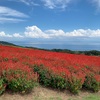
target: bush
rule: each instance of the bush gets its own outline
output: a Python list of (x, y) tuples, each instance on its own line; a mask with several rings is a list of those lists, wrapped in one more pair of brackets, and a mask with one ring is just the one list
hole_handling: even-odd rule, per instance
[(94, 92), (98, 92), (100, 88), (100, 82), (97, 81), (94, 77), (94, 75), (90, 74), (91, 75), (87, 75), (84, 83), (84, 87), (88, 89), (93, 91)]
[(37, 74), (34, 74), (29, 67), (26, 67), (24, 71), (24, 68), (23, 71), (20, 67), (19, 69), (15, 68), (13, 70), (13, 68), (6, 71), (5, 74), (5, 80), (7, 84), (8, 89), (12, 90), (14, 92), (19, 92), (23, 93), (30, 92), (36, 85), (37, 78)]
[(34, 81), (30, 80), (23, 79), (19, 78), (20, 79), (12, 79), (12, 80), (8, 82), (8, 88), (13, 91), (16, 92), (26, 93), (31, 91), (34, 87), (36, 84)]
[(6, 87), (6, 85), (3, 79), (1, 77), (0, 80), (0, 95), (5, 91)]
[(41, 65), (39, 66), (35, 65), (34, 66), (34, 72), (37, 72), (39, 75), (39, 79), (38, 79), (40, 84), (46, 86), (50, 86), (50, 76), (48, 70), (47, 70), (43, 68), (45, 66)]
[(77, 78), (77, 77), (72, 76), (68, 78), (67, 83), (69, 91), (75, 94), (78, 94), (80, 89), (82, 88), (82, 83), (83, 85), (82, 80), (81, 78)]
[(39, 75), (39, 83), (45, 86), (46, 86), (58, 89), (65, 89), (67, 85), (66, 82), (66, 80), (60, 76), (56, 75), (55, 76), (52, 72), (51, 74), (51, 71), (50, 71), (46, 69), (45, 69), (43, 65), (41, 66), (39, 66), (35, 65), (34, 67), (34, 71), (38, 73)]
[(39, 83), (45, 86), (46, 86), (62, 90), (63, 89), (67, 89), (71, 92), (75, 94), (78, 94), (80, 89), (83, 87), (85, 87), (96, 92), (97, 91), (99, 91), (100, 87), (100, 82), (99, 82), (91, 75), (90, 75), (85, 78), (85, 74), (77, 73), (73, 73), (66, 77), (64, 77), (60, 76), (53, 72), (47, 69), (46, 68), (45, 66), (41, 65), (40, 66), (34, 65), (34, 68), (33, 66), (35, 73), (36, 71), (39, 75)]
[(34, 67), (34, 71), (38, 73), (39, 75), (39, 80), (40, 84), (54, 88), (62, 90), (63, 89), (67, 89), (68, 88), (72, 93), (77, 94), (82, 87), (82, 83), (83, 85), (82, 80), (81, 78), (74, 77), (73, 75), (68, 78), (64, 78), (58, 75), (48, 71), (48, 70), (45, 69), (43, 65), (41, 66), (39, 66), (35, 65)]
[(65, 79), (60, 76), (57, 75), (53, 76), (55, 75), (51, 76), (50, 83), (51, 87), (56, 88), (62, 90), (62, 89), (66, 89), (67, 88), (67, 84)]

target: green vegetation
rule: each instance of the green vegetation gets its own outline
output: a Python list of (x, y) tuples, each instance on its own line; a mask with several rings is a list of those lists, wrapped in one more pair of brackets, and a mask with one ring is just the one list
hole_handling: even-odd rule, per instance
[(93, 56), (91, 55), (100, 56), (100, 51), (95, 50), (85, 51), (74, 51), (66, 49), (52, 49), (52, 51), (59, 52), (67, 53), (76, 54), (81, 54), (90, 55)]
[(30, 77), (32, 76), (29, 76), (33, 74), (27, 75), (29, 74), (19, 69), (17, 70), (10, 70), (6, 72), (6, 81), (8, 85), (8, 88), (13, 91), (15, 92), (19, 92), (24, 93), (29, 92), (35, 87), (36, 83), (34, 79), (35, 78)]
[(4, 82), (3, 78), (0, 78), (0, 95), (5, 91), (6, 85)]
[[(82, 99), (80, 100), (100, 100), (100, 96), (96, 94), (90, 94), (90, 95), (82, 97)], [(71, 97), (73, 98), (69, 98), (68, 100), (79, 100), (79, 98), (75, 97), (76, 98)]]
[(85, 97), (84, 96), (83, 100), (99, 100), (100, 98), (100, 96), (98, 95), (90, 95)]
[(55, 74), (52, 74), (50, 71), (46, 70), (44, 66), (43, 65), (39, 66), (35, 65), (33, 68), (34, 72), (37, 72), (39, 75), (39, 82), (40, 84), (45, 86), (54, 88), (62, 90), (62, 89), (66, 89), (67, 85), (66, 80), (60, 76)]
[(50, 98), (46, 97), (48, 98), (38, 97), (34, 97), (34, 99), (32, 100), (64, 100), (59, 97), (48, 97)]
[[(52, 73), (50, 72), (52, 71), (47, 70), (44, 65), (39, 65), (41, 66), (35, 65), (33, 67), (34, 72), (37, 72), (39, 75), (39, 79), (38, 79), (40, 84), (45, 86), (48, 87), (49, 87), (61, 90), (66, 90), (67, 89), (74, 94), (78, 94), (80, 89), (82, 88), (82, 83), (83, 85), (82, 80), (83, 79), (78, 79), (78, 78), (72, 75), (68, 78), (66, 78), (68, 77), (64, 78), (62, 76)], [(98, 82), (93, 78), (95, 80), (91, 81), (91, 78), (87, 78), (89, 79), (85, 81), (87, 82), (84, 83), (84, 87), (91, 89), (95, 92), (99, 91), (99, 87), (100, 87)], [(88, 84), (88, 82), (91, 82), (91, 84)]]
[(7, 89), (12, 90), (10, 91), (15, 92), (26, 93), (31, 92), (31, 91), (37, 84), (37, 74), (34, 73), (31, 69), (31, 68), (24, 66), (26, 67), (22, 66), (24, 67), (22, 70), (21, 65), (19, 68), (18, 65), (16, 66), (15, 67), (13, 66), (16, 65), (17, 64), (12, 64), (14, 65), (12, 65), (13, 67), (9, 66), (8, 64), (9, 67), (8, 70), (6, 65), (6, 69), (2, 69), (1, 67), (0, 80), (0, 95), (4, 93), (3, 92)]
[(5, 45), (16, 46), (15, 44), (3, 41), (0, 41), (1, 46), (2, 45)]
[(100, 88), (100, 82), (97, 82), (93, 75), (88, 75), (87, 77), (86, 75), (86, 79), (84, 83), (84, 87), (88, 89), (93, 91), (94, 92), (98, 92)]

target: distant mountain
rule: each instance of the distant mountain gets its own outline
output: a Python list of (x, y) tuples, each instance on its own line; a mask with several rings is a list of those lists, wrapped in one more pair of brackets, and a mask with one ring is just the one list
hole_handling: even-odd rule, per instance
[(3, 41), (0, 41), (0, 45), (5, 45), (16, 46), (15, 44)]
[(90, 55), (93, 56), (91, 55), (96, 56), (100, 56), (100, 51), (95, 50), (85, 51), (74, 51), (67, 49), (52, 49), (52, 51), (59, 52), (67, 53), (76, 54), (81, 54)]

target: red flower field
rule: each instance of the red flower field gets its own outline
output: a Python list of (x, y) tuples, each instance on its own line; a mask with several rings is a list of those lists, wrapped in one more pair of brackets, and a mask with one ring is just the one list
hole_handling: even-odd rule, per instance
[[(20, 48), (21, 47), (4, 46), (0, 45), (0, 72), (1, 78), (3, 75), (5, 70), (6, 71), (10, 69), (14, 69), (13, 70), (19, 69), (27, 73), (30, 73), (27, 78), (32, 79), (33, 77), (35, 81), (39, 77), (39, 73), (37, 70), (37, 73), (33, 72), (34, 66), (36, 66), (41, 69), (43, 70), (47, 70), (49, 72), (47, 73), (46, 74), (46, 78), (49, 79), (50, 79), (49, 77), (53, 76), (51, 75), (58, 77), (56, 76), (60, 76), (63, 79), (66, 84), (66, 87), (71, 91), (74, 93), (75, 91), (79, 90), (84, 87), (94, 91), (99, 91), (100, 87), (100, 57), (98, 56), (93, 56), (79, 55), (75, 54), (61, 53), (46, 51), (34, 49)], [(62, 88), (64, 87), (63, 84), (60, 79), (58, 82), (61, 85), (57, 85), (58, 87), (62, 86)], [(5, 77), (10, 79), (7, 80), (9, 80), (13, 79), (13, 76), (9, 77), (8, 77), (9, 75)], [(22, 77), (19, 75), (15, 76), (18, 77)]]

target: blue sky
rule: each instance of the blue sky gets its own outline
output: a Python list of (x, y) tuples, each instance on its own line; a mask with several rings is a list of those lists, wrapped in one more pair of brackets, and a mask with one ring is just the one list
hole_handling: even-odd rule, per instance
[(13, 41), (25, 41), (39, 43), (39, 41), (45, 43), (60, 43), (79, 44), (83, 45), (85, 44), (89, 44), (100, 45), (100, 0), (0, 0), (0, 40)]

